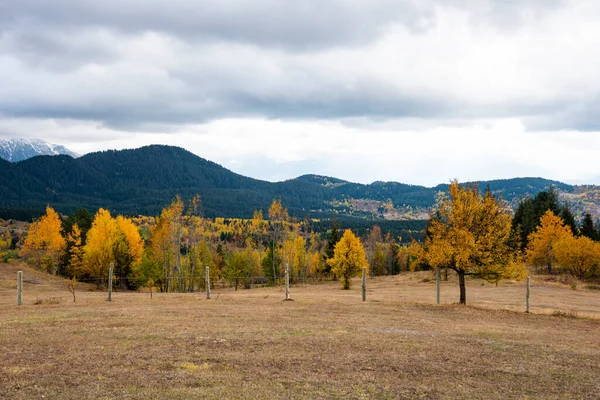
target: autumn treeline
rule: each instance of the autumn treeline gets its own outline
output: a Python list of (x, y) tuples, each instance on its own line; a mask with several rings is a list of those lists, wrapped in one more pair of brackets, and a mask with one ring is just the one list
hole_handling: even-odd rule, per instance
[(567, 205), (559, 206), (558, 195), (553, 190), (541, 192), (533, 198), (523, 199), (512, 218), (509, 208), (488, 189), (482, 194), (475, 185), (461, 185), (454, 180), (449, 187), (449, 194), (441, 194), (428, 222), (423, 243), (412, 243), (408, 253), (416, 257), (413, 267), (442, 269), (455, 271), (459, 278), (460, 304), (466, 304), (466, 287), (465, 278), (469, 276), (483, 279), (491, 283), (496, 283), (503, 279), (521, 280), (530, 273), (529, 267), (543, 266), (545, 273), (555, 273), (555, 264), (560, 267), (559, 271), (568, 273), (579, 279), (600, 279), (600, 244), (596, 240), (600, 237), (588, 213), (579, 229)]
[(569, 274), (576, 278), (593, 280), (600, 279), (600, 233), (594, 223), (590, 214), (586, 213), (578, 227), (568, 204), (560, 204), (557, 192), (551, 189), (539, 193), (534, 197), (522, 200), (516, 210), (512, 220), (511, 240), (516, 248), (520, 249), (529, 265), (538, 268), (538, 272), (550, 274), (557, 273)]
[[(279, 200), (273, 200), (266, 217), (261, 210), (256, 211), (252, 219), (203, 218), (200, 197), (196, 196), (186, 205), (178, 195), (157, 217), (128, 218), (121, 216), (113, 217), (106, 209), (100, 209), (93, 217), (81, 209), (64, 220), (48, 205), (45, 215), (31, 225), (18, 254), (30, 263), (51, 273), (95, 283), (99, 288), (107, 284), (109, 265), (114, 263), (113, 284), (120, 289), (135, 289), (148, 285), (156, 286), (163, 292), (192, 292), (203, 288), (207, 266), (213, 282), (222, 278), (237, 288), (255, 283), (268, 284), (277, 283), (288, 266), (292, 282), (320, 279), (339, 278), (343, 286), (365, 266), (373, 276), (399, 273), (401, 269), (409, 269), (410, 258), (407, 249), (389, 235), (384, 236), (378, 226), (374, 226), (367, 237), (360, 240), (348, 230), (342, 234), (336, 225), (324, 236), (311, 230), (310, 221), (292, 218)], [(336, 247), (345, 248), (346, 254), (336, 254)]]

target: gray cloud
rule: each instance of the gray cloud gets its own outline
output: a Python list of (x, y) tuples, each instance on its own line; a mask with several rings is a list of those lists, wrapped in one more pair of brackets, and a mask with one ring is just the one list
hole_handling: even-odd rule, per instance
[[(210, 1), (104, 0), (0, 1), (0, 113), (8, 117), (94, 120), (111, 127), (134, 130), (149, 126), (202, 123), (220, 118), (255, 117), (292, 119), (415, 118), (444, 120), (521, 117), (531, 129), (568, 128), (587, 130), (599, 128), (594, 118), (600, 87), (594, 83), (600, 58), (572, 49), (568, 40), (587, 39), (565, 31), (566, 27), (591, 26), (600, 10), (592, 4), (554, 0), (495, 1), (491, 0), (364, 1), (320, 0), (287, 3), (277, 0), (249, 1)], [(555, 44), (554, 35), (567, 44)], [(568, 65), (569, 57), (580, 57)]]
[(531, 131), (549, 131), (568, 130), (586, 132), (596, 132), (600, 131), (600, 119), (597, 114), (600, 109), (600, 93), (595, 93), (590, 96), (584, 96), (572, 100), (558, 99), (554, 102), (539, 105), (523, 118), (524, 126)]
[(199, 2), (188, 0), (172, 0), (167, 3), (157, 0), (132, 0), (125, 2), (118, 0), (92, 0), (83, 2), (76, 0), (54, 0), (41, 2), (34, 0), (25, 0), (14, 2), (8, 0), (1, 8), (0, 23), (18, 26), (42, 25), (57, 30), (87, 27), (103, 27), (129, 33), (156, 31), (193, 40), (221, 40), (279, 47), (320, 48), (335, 45), (351, 45), (367, 42), (378, 36), (389, 24), (401, 23), (418, 30), (424, 12), (412, 1), (381, 0), (376, 2), (330, 0), (326, 1), (312, 0), (299, 2), (291, 1), (265, 0), (261, 1), (235, 0), (227, 1), (211, 0)]

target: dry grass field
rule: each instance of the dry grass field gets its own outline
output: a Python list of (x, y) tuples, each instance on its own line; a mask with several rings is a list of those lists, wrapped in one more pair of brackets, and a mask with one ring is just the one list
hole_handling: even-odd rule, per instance
[[(459, 297), (455, 280), (442, 283), (442, 306), (435, 305), (435, 282), (424, 282), (425, 273), (369, 279), (368, 301), (362, 303), (358, 279), (351, 291), (340, 291), (336, 283), (292, 287), (293, 302), (285, 302), (282, 288), (257, 288), (250, 290), (215, 289), (212, 300), (206, 300), (203, 293), (155, 295), (152, 301), (147, 293), (113, 293), (114, 302), (108, 303), (104, 292), (80, 291), (75, 304), (62, 281), (17, 265), (0, 264), (0, 399), (156, 399), (305, 398), (382, 399), (412, 398), (524, 399), (600, 398), (600, 291), (572, 290), (567, 285), (547, 284), (540, 278), (533, 281), (531, 314), (525, 314), (524, 283), (508, 283), (494, 286), (475, 280), (468, 282), (466, 307), (453, 304)], [(25, 270), (24, 306), (15, 306), (16, 269)]]

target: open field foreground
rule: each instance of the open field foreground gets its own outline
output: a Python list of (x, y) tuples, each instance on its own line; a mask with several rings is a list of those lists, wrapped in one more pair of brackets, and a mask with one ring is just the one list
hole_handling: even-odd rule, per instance
[(215, 289), (212, 300), (205, 300), (204, 293), (155, 295), (152, 301), (147, 293), (113, 293), (114, 302), (108, 303), (103, 292), (79, 292), (76, 304), (57, 278), (25, 285), (24, 306), (15, 306), (14, 281), (0, 280), (0, 398), (14, 399), (45, 399), (126, 398), (136, 399), (241, 398), (429, 398), (434, 399), (457, 398), (505, 399), (594, 398), (600, 397), (600, 293), (547, 286), (532, 286), (532, 314), (524, 314), (524, 283), (482, 286), (480, 281), (468, 281), (468, 307), (449, 304), (459, 298), (455, 281), (443, 282), (442, 298), (445, 304), (435, 306), (435, 283), (422, 281), (423, 273), (369, 280), (368, 301), (362, 303), (358, 280), (351, 291), (341, 291), (335, 283), (291, 288), (294, 302), (284, 302), (282, 288), (257, 288), (250, 290)]

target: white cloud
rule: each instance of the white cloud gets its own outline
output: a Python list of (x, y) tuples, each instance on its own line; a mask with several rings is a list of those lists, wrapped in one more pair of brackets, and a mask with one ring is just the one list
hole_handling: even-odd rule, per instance
[(164, 144), (180, 146), (200, 156), (216, 162), (240, 174), (268, 180), (283, 180), (310, 173), (334, 176), (352, 181), (367, 183), (377, 180), (395, 181), (432, 186), (456, 178), (462, 181), (498, 179), (520, 176), (537, 176), (564, 181), (583, 180), (597, 180), (600, 175), (600, 137), (599, 133), (570, 131), (558, 132), (527, 132), (519, 119), (483, 120), (460, 126), (442, 123), (437, 126), (424, 126), (417, 132), (413, 130), (416, 120), (403, 127), (403, 120), (387, 121), (379, 125), (371, 121), (353, 126), (331, 121), (288, 121), (257, 119), (224, 119), (198, 125), (181, 126), (179, 131), (170, 133), (124, 132), (102, 128), (91, 122), (36, 120), (0, 120), (0, 131), (12, 130), (16, 136), (42, 137), (48, 141), (65, 144), (74, 151), (82, 153), (99, 150), (132, 148), (152, 144)]
[(596, 179), (600, 172), (592, 160), (597, 159), (600, 95), (600, 54), (593, 50), (600, 46), (600, 3), (593, 1), (424, 1), (340, 2), (336, 0), (305, 2), (286, 6), (277, 1), (237, 1), (224, 8), (221, 1), (205, 1), (202, 9), (194, 2), (175, 0), (166, 12), (159, 1), (136, 2), (52, 0), (46, 2), (23, 0), (0, 8), (0, 87), (0, 135), (37, 137), (67, 145), (79, 152), (161, 143), (178, 145), (247, 175), (270, 179), (282, 179), (308, 172), (339, 176), (353, 181), (391, 180), (432, 185), (457, 177), (464, 180), (533, 175), (565, 180)]

